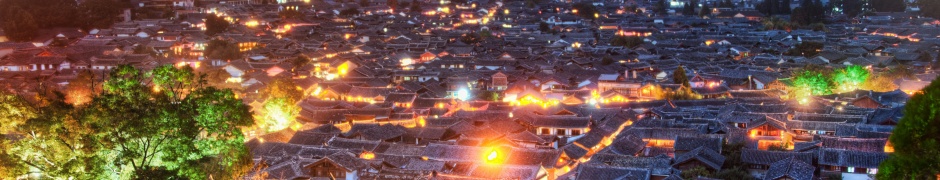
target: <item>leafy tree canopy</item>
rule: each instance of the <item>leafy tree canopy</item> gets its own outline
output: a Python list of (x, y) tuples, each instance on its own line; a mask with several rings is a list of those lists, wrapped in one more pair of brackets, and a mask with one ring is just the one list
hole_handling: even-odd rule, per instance
[(904, 108), (904, 116), (899, 121), (889, 139), (894, 148), (894, 153), (891, 154), (888, 159), (881, 164), (878, 169), (877, 179), (935, 179), (940, 170), (940, 157), (940, 136), (940, 98), (940, 80), (934, 80), (920, 92), (913, 95)]

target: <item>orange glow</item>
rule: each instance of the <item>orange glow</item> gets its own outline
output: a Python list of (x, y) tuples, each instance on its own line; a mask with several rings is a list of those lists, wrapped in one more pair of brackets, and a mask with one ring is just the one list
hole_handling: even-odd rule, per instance
[(756, 137), (757, 133), (757, 131), (755, 130), (751, 130), (750, 133), (750, 137), (752, 138)]
[(424, 127), (426, 124), (426, 119), (425, 121), (424, 117), (419, 117), (418, 122), (419, 127)]
[(894, 148), (890, 141), (888, 142), (886, 142), (886, 144), (884, 148), (884, 152), (887, 153), (892, 153), (894, 152)]
[(374, 159), (375, 155), (374, 153), (367, 151), (363, 152), (360, 156), (360, 158), (365, 159)]

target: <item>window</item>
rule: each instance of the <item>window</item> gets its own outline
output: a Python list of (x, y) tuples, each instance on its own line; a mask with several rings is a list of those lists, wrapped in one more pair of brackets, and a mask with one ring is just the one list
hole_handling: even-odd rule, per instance
[(564, 129), (556, 129), (556, 135), (566, 135), (566, 130)]
[(830, 166), (829, 170), (832, 171), (841, 171), (841, 167), (839, 166)]
[(876, 168), (870, 168), (872, 169), (868, 169), (867, 172), (869, 174), (877, 174), (878, 169)]
[(581, 131), (579, 130), (571, 130), (571, 134), (572, 136), (576, 136), (581, 134)]
[(547, 128), (542, 128), (540, 134), (542, 135), (546, 135), (551, 134), (550, 130)]
[(848, 167), (847, 170), (847, 172), (852, 173), (856, 172), (855, 171), (855, 168), (853, 167)]

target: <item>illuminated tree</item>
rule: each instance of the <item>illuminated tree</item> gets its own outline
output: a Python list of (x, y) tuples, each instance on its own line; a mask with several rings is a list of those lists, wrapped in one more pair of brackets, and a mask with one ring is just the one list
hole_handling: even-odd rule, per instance
[(869, 80), (870, 72), (866, 69), (861, 66), (852, 65), (840, 69), (834, 72), (832, 76), (832, 81), (836, 84), (838, 88), (836, 90), (840, 92), (846, 92), (858, 89), (860, 85)]
[(300, 101), (303, 97), (303, 93), (298, 86), (294, 84), (293, 80), (288, 77), (279, 77), (274, 79), (271, 83), (266, 86), (263, 93), (267, 97), (262, 108), (262, 126), (269, 132), (281, 130), (290, 126), (296, 123), (294, 120), (297, 113), (299, 113), (299, 107), (297, 107), (296, 102)]
[(14, 94), (3, 91), (0, 91), (0, 119), (3, 119), (2, 123), (0, 123), (0, 134), (5, 134), (10, 133), (14, 131), (18, 125), (25, 123), (29, 118), (36, 116), (36, 111), (26, 100), (21, 97)]
[(85, 118), (83, 116), (91, 117), (96, 116), (77, 109), (56, 98), (49, 98), (51, 102), (39, 109), (36, 117), (29, 120), (18, 128), (24, 137), (16, 142), (9, 151), (19, 157), (20, 162), (40, 171), (43, 176), (55, 179), (116, 179), (119, 173), (126, 174), (123, 167), (111, 163), (120, 161), (116, 157), (116, 152), (109, 149), (111, 145), (105, 136), (101, 133), (102, 129), (109, 129), (113, 126), (101, 126), (95, 122)]
[(895, 79), (885, 74), (880, 74), (871, 77), (866, 81), (862, 83), (860, 88), (864, 90), (870, 90), (878, 92), (885, 92), (897, 90), (898, 86), (894, 83)]
[(822, 95), (831, 94), (832, 85), (826, 77), (822, 73), (814, 71), (804, 70), (795, 75), (793, 78), (793, 87), (789, 88), (790, 92), (789, 93), (792, 98), (798, 98), (802, 100), (811, 96), (818, 95)]
[[(209, 176), (222, 179), (235, 179), (243, 173), (250, 164), (241, 129), (252, 125), (253, 121), (247, 106), (237, 99), (232, 91), (205, 86), (204, 77), (195, 75), (190, 67), (177, 68), (167, 65), (158, 67), (150, 73), (144, 73), (130, 66), (123, 65), (113, 69), (104, 85), (103, 92), (85, 105), (77, 108), (51, 97), (50, 104), (40, 108), (37, 118), (32, 118), (19, 128), (27, 136), (16, 143), (11, 151), (30, 167), (38, 169), (45, 176), (57, 179), (129, 179), (171, 172), (188, 179), (209, 179)], [(153, 85), (142, 83), (149, 78)]]
[(904, 116), (899, 121), (889, 139), (894, 148), (894, 153), (890, 154), (889, 158), (880, 165), (878, 169), (877, 179), (935, 179), (937, 174), (940, 174), (940, 152), (940, 122), (940, 81), (936, 80), (923, 89), (921, 93), (917, 93), (913, 95), (904, 108)]
[(249, 167), (251, 162), (247, 148), (242, 144), (245, 140), (241, 129), (252, 125), (253, 121), (249, 108), (239, 100), (231, 90), (208, 87), (196, 89), (182, 100), (178, 109), (170, 109), (170, 113), (176, 114), (167, 118), (181, 127), (169, 129), (173, 136), (166, 141), (167, 146), (163, 146), (163, 161), (168, 169), (178, 171), (180, 175), (192, 179), (209, 179), (210, 176), (221, 179), (235, 179)]
[(94, 78), (94, 74), (88, 70), (79, 72), (78, 77), (70, 81), (65, 90), (65, 102), (74, 105), (82, 105), (91, 101), (96, 91), (96, 87)]

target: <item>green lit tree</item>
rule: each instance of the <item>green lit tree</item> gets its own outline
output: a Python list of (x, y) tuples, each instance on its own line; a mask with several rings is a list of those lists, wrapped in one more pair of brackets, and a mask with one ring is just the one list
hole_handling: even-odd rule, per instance
[(894, 148), (894, 153), (890, 154), (889, 158), (878, 167), (877, 179), (935, 179), (940, 172), (940, 150), (940, 120), (940, 90), (940, 81), (934, 80), (920, 92), (913, 95), (904, 108), (904, 116), (899, 121), (889, 139)]
[(788, 94), (793, 98), (798, 98), (798, 100), (802, 101), (811, 96), (831, 94), (832, 85), (824, 74), (816, 71), (804, 70), (797, 73), (793, 78), (793, 87), (789, 88), (790, 92)]
[(48, 98), (50, 102), (39, 110), (36, 116), (17, 128), (26, 137), (16, 142), (10, 151), (31, 168), (39, 169), (43, 176), (55, 179), (128, 179), (148, 177), (152, 175), (171, 173), (190, 179), (236, 179), (246, 171), (250, 164), (242, 129), (252, 125), (253, 120), (248, 107), (239, 100), (231, 90), (205, 86), (204, 76), (196, 76), (190, 67), (176, 68), (169, 65), (160, 66), (147, 74), (127, 65), (121, 65), (113, 70), (104, 84), (102, 93), (83, 106), (74, 107), (56, 98)]
[(870, 74), (868, 70), (861, 66), (852, 65), (844, 68), (839, 69), (832, 74), (832, 80), (835, 84), (837, 86), (836, 90), (840, 92), (848, 92), (857, 89), (865, 82), (869, 80)]
[(11, 133), (16, 131), (16, 127), (26, 122), (30, 118), (35, 117), (37, 112), (25, 99), (15, 94), (3, 91), (0, 91), (0, 119), (4, 119), (3, 123), (0, 123), (0, 134), (6, 134)]
[(296, 124), (295, 117), (299, 112), (299, 107), (295, 104), (303, 98), (303, 93), (298, 86), (294, 84), (293, 80), (288, 77), (283, 77), (283, 76), (274, 79), (271, 83), (266, 86), (263, 93), (267, 97), (261, 110), (262, 118), (262, 126), (269, 132), (281, 130)]

